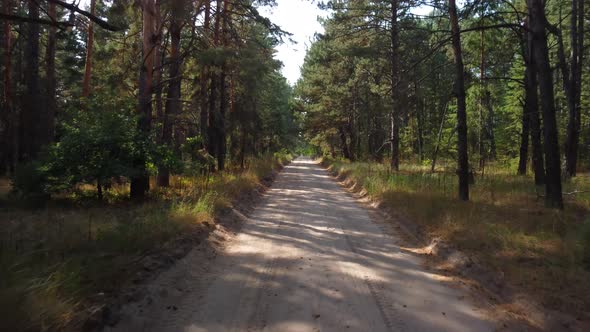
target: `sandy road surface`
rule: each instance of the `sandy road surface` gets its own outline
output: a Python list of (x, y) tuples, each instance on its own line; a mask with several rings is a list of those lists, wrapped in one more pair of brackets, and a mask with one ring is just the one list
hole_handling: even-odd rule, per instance
[(158, 298), (149, 300), (146, 306), (133, 309), (116, 329), (124, 331), (489, 331), (495, 329), (495, 323), (487, 319), (484, 311), (472, 303), (468, 291), (424, 268), (419, 258), (399, 247), (395, 238), (371, 220), (366, 210), (337, 185), (325, 170), (308, 160), (298, 159), (285, 168), (241, 231), (209, 268), (198, 266), (198, 254), (191, 254), (159, 279), (154, 287)]

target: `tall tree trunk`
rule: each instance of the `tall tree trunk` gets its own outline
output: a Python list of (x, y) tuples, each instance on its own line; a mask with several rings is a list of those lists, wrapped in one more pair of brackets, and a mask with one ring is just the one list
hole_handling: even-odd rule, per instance
[[(485, 139), (486, 137), (485, 133), (486, 131), (484, 112), (486, 101), (486, 89), (487, 89), (485, 81), (485, 50), (484, 31), (485, 30), (481, 29), (480, 34), (480, 80), (479, 103), (479, 136), (478, 140), (479, 156), (479, 167), (481, 171), (485, 167), (486, 155)], [(483, 26), (483, 20), (480, 25)]]
[[(43, 103), (40, 88), (39, 63), (40, 31), (39, 23), (28, 23), (27, 44), (25, 52), (25, 58), (26, 64), (25, 69), (26, 91), (26, 95), (21, 116), (21, 144), (22, 148), (21, 160), (27, 161), (35, 158), (44, 144), (44, 136), (43, 138), (45, 124), (41, 123), (45, 110), (42, 109)], [(35, 0), (28, 0), (28, 18), (34, 21), (39, 19), (39, 6)]]
[[(181, 100), (181, 74), (180, 70), (181, 64), (180, 51), (181, 35), (183, 24), (182, 19), (183, 5), (183, 1), (176, 1), (172, 3), (172, 7), (170, 30), (171, 41), (169, 79), (169, 84), (167, 93), (165, 114), (163, 118), (162, 139), (162, 143), (171, 148), (175, 145), (172, 135), (174, 126), (180, 112)], [(157, 185), (165, 187), (169, 186), (169, 178), (170, 172), (167, 167), (160, 167), (158, 174)]]
[(399, 51), (398, 10), (398, 0), (391, 0), (391, 28), (390, 32), (391, 62), (391, 95), (392, 109), (390, 113), (390, 139), (391, 161), (390, 163), (392, 170), (399, 171), (400, 158), (399, 154), (400, 146), (399, 138), (400, 116), (399, 107), (400, 105), (398, 96), (399, 82)]
[(425, 108), (425, 100), (423, 100), (419, 94), (418, 83), (415, 76), (414, 82), (415, 108), (417, 124), (417, 144), (419, 159), (421, 163), (424, 159), (424, 117), (423, 113)]
[[(154, 57), (152, 53), (156, 51), (155, 20), (155, 5), (154, 0), (142, 0), (141, 5), (143, 17), (143, 27), (142, 36), (143, 40), (142, 61), (140, 68), (138, 106), (139, 120), (138, 125), (140, 140), (148, 140), (151, 128), (152, 106), (152, 93), (153, 73)], [(135, 163), (136, 175), (131, 178), (131, 197), (135, 199), (140, 199), (144, 197), (149, 190), (149, 175), (146, 168), (146, 151), (141, 150)]]
[[(57, 111), (56, 90), (56, 70), (55, 66), (56, 46), (56, 32), (57, 28), (51, 25), (48, 29), (48, 35), (46, 49), (46, 87), (47, 101), (46, 105), (47, 109), (46, 115), (47, 129), (46, 137), (50, 142), (54, 140), (55, 132), (55, 116)], [(48, 14), (53, 21), (57, 21), (56, 7), (55, 3), (49, 2), (48, 5)]]
[(486, 126), (485, 131), (486, 129), (486, 135), (489, 142), (489, 148), (488, 159), (492, 161), (496, 159), (496, 146), (494, 128), (494, 124), (495, 120), (494, 115), (494, 109), (492, 104), (492, 100), (490, 91), (486, 89), (485, 92), (485, 102), (487, 113)]
[[(200, 109), (200, 134), (203, 144), (204, 148), (209, 151), (208, 136), (209, 119), (208, 112), (208, 94), (207, 90), (209, 78), (208, 65), (203, 65), (201, 70), (200, 83), (200, 96), (201, 100)], [(203, 34), (207, 44), (209, 43), (210, 17), (210, 0), (205, 0), (204, 26), (203, 27), (204, 31)]]
[(435, 149), (433, 153), (432, 160), (431, 168), (431, 172), (434, 173), (435, 171), (438, 155), (440, 148), (444, 126), (448, 109), (448, 105), (444, 104), (443, 106), (441, 119), (438, 133), (437, 138)]
[(535, 184), (540, 186), (545, 184), (545, 172), (543, 150), (541, 123), (539, 110), (538, 95), (538, 86), (536, 68), (533, 53), (533, 35), (530, 31), (530, 24), (528, 18), (525, 23), (527, 30), (524, 42), (525, 74), (525, 102), (526, 112), (529, 116), (530, 124), (530, 133), (532, 152), (532, 162)]
[[(156, 12), (156, 26), (155, 28), (159, 37), (156, 43), (156, 48), (154, 52), (154, 83), (153, 83), (155, 106), (156, 110), (155, 111), (156, 117), (158, 124), (163, 126), (164, 108), (164, 104), (162, 98), (163, 88), (162, 84), (163, 68), (163, 58), (165, 54), (166, 45), (162, 45), (163, 43), (164, 36), (162, 36), (163, 30), (163, 26), (161, 10), (161, 0), (156, 0), (155, 8)], [(160, 144), (162, 139), (160, 134)], [(177, 2), (174, 0), (173, 4)]]
[[(218, 95), (220, 84), (220, 74), (215, 70), (210, 73), (211, 79), (209, 101), (209, 111), (208, 144), (209, 152), (217, 161), (219, 157), (219, 149), (218, 145), (219, 143), (218, 130), (217, 130), (219, 123), (219, 102)], [(220, 31), (222, 16), (222, 0), (217, 0), (216, 2), (214, 30), (214, 38), (213, 43), (214, 47), (218, 47), (220, 42)]]
[[(85, 66), (85, 71), (83, 81), (83, 89), (82, 94), (84, 97), (88, 97), (90, 93), (91, 88), (92, 62), (94, 43), (94, 24), (92, 20), (88, 20), (87, 39), (86, 51)], [(96, 0), (91, 0), (90, 7), (91, 14), (94, 15), (96, 14)]]
[(538, 75), (539, 87), (541, 99), (541, 107), (543, 114), (543, 126), (546, 174), (546, 189), (545, 202), (546, 206), (552, 208), (563, 209), (559, 145), (558, 144), (558, 134), (555, 110), (553, 84), (547, 42), (546, 30), (547, 21), (544, 10), (544, 4), (542, 0), (528, 0), (530, 25), (533, 35), (533, 54)]
[[(3, 21), (3, 28), (2, 49), (4, 50), (2, 62), (3, 62), (3, 71), (2, 75), (3, 85), (2, 97), (3, 109), (3, 113), (0, 118), (4, 123), (6, 130), (5, 136), (2, 142), (3, 147), (1, 152), (3, 155), (5, 170), (13, 171), (17, 159), (18, 149), (16, 140), (17, 136), (16, 128), (17, 128), (16, 118), (13, 106), (13, 94), (12, 89), (13, 85), (12, 70), (12, 28), (9, 20)], [(2, 4), (2, 9), (4, 14), (8, 15), (12, 14), (12, 0), (5, 0)]]
[(565, 145), (566, 167), (566, 175), (571, 177), (576, 176), (579, 145), (579, 137), (581, 122), (581, 76), (583, 65), (584, 43), (584, 0), (571, 0), (572, 5), (571, 16), (571, 66), (571, 72), (568, 73), (563, 50), (563, 42), (561, 38), (559, 48), (560, 58), (564, 87), (566, 95), (568, 107), (568, 118), (567, 133)]
[[(225, 119), (229, 103), (229, 99), (227, 85), (227, 63), (224, 61), (221, 68), (221, 72), (219, 78), (220, 99), (219, 108), (219, 115), (216, 123), (217, 139), (218, 137), (217, 148), (217, 157), (218, 169), (222, 172), (225, 168), (225, 163), (227, 146), (226, 127)], [(222, 25), (222, 33), (221, 37), (223, 46), (228, 47), (228, 30), (227, 32), (229, 21), (229, 0), (223, 0)]]
[(341, 147), (343, 157), (349, 160), (351, 160), (351, 156), (348, 143), (347, 144), (347, 139), (345, 131), (343, 125), (338, 128)]
[[(521, 129), (521, 134), (519, 154), (519, 164), (517, 174), (523, 176), (527, 174), (527, 168), (529, 155), (529, 151), (531, 128), (530, 129), (531, 116), (528, 110), (528, 103), (527, 99), (528, 95), (527, 86), (529, 78), (528, 79), (529, 71), (528, 73), (529, 62), (527, 46), (528, 47), (527, 39), (528, 33), (526, 29), (521, 30), (520, 40), (521, 52), (525, 63), (524, 80), (525, 99), (521, 103), (522, 108)], [(528, 30), (528, 23), (525, 19), (524, 25)]]
[(465, 92), (464, 71), (460, 33), (460, 30), (455, 0), (449, 0), (449, 10), (452, 34), (452, 42), (456, 71), (455, 94), (457, 98), (458, 107), (457, 112), (458, 151), (458, 168), (457, 173), (459, 177), (459, 199), (465, 201), (469, 200), (469, 172), (468, 157), (467, 134), (466, 96)]
[[(527, 168), (529, 152), (529, 146), (530, 124), (530, 115), (527, 110), (527, 104), (526, 100), (523, 104), (522, 116), (521, 125), (522, 123), (521, 131), (521, 135), (519, 155), (519, 164), (517, 174), (520, 175), (527, 175)], [(527, 79), (525, 76), (525, 81)]]

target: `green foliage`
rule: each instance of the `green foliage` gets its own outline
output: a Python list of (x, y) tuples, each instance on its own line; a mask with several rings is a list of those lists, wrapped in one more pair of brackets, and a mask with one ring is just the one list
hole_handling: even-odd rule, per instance
[(47, 167), (38, 161), (28, 163), (19, 165), (12, 179), (13, 192), (18, 198), (35, 204), (37, 203), (41, 203), (48, 198), (51, 191), (48, 179), (48, 171)]
[(49, 146), (38, 160), (18, 168), (13, 181), (15, 192), (22, 196), (48, 197), (49, 194), (72, 189), (79, 184), (93, 184), (108, 187), (114, 178), (128, 178), (137, 174), (137, 169), (134, 163), (141, 154), (147, 154), (143, 157), (147, 162), (174, 165), (175, 161), (168, 149), (153, 145), (151, 141), (137, 135), (137, 122), (136, 118), (129, 109), (117, 109), (115, 105), (104, 101), (102, 105), (90, 100), (88, 104), (80, 106), (67, 114), (67, 118), (61, 125), (59, 132), (59, 141)]
[(201, 136), (187, 138), (185, 143), (181, 146), (182, 156), (182, 171), (184, 174), (195, 175), (202, 174), (207, 172), (215, 167), (216, 161), (214, 157), (202, 148), (203, 145)]
[(87, 111), (83, 110), (73, 114), (72, 120), (64, 124), (61, 139), (49, 149), (48, 167), (58, 183), (68, 186), (72, 186), (78, 183), (97, 183), (108, 184), (113, 177), (127, 177), (132, 176), (136, 173), (132, 163), (140, 152), (138, 148), (140, 144), (145, 144), (135, 135), (136, 119), (127, 112), (118, 112), (104, 108)]

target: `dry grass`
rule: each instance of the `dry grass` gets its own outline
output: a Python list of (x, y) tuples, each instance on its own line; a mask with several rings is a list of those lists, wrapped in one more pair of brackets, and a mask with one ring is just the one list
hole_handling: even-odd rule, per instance
[(564, 184), (564, 192), (580, 191), (584, 193), (566, 195), (566, 208), (563, 212), (545, 209), (539, 196), (543, 188), (535, 188), (531, 178), (511, 175), (505, 168), (488, 168), (486, 176), (476, 178), (476, 184), (471, 187), (471, 202), (461, 202), (457, 200), (457, 179), (453, 173), (442, 171), (431, 175), (425, 167), (404, 165), (399, 173), (390, 172), (388, 166), (374, 163), (349, 163), (338, 161), (326, 160), (334, 173), (346, 176), (364, 187), (371, 196), (402, 213), (421, 226), (429, 236), (442, 238), (475, 257), (485, 265), (504, 276), (508, 282), (526, 290), (549, 308), (579, 314), (584, 313), (590, 304), (590, 285), (587, 281), (590, 277), (590, 174), (583, 174)]
[(147, 253), (156, 251), (172, 239), (188, 232), (202, 231), (215, 222), (216, 215), (244, 193), (248, 192), (260, 185), (261, 179), (289, 158), (284, 156), (270, 156), (261, 160), (251, 160), (249, 169), (242, 171), (237, 169), (207, 177), (173, 177), (169, 188), (158, 188), (152, 191), (150, 199), (141, 205), (127, 201), (129, 187), (123, 184), (112, 187), (106, 194), (104, 203), (91, 198), (96, 195), (92, 186), (82, 186), (73, 192), (62, 194), (51, 201), (42, 209), (33, 210), (20, 207), (19, 202), (3, 201), (6, 206), (0, 210), (0, 327), (10, 331), (31, 329), (38, 330), (62, 330), (67, 327), (80, 326), (91, 298), (115, 292), (141, 268), (137, 263)]

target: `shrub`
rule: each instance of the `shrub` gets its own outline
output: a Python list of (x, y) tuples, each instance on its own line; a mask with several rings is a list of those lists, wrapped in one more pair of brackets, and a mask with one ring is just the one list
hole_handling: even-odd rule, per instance
[(50, 189), (48, 178), (48, 169), (40, 162), (37, 161), (19, 165), (12, 179), (13, 192), (19, 199), (36, 203), (42, 203), (49, 197)]
[[(78, 183), (98, 184), (99, 196), (103, 185), (109, 184), (112, 178), (117, 177), (134, 175), (134, 161), (141, 152), (147, 150), (143, 146), (142, 140), (135, 135), (136, 119), (129, 113), (114, 111), (101, 110), (97, 112), (82, 111), (78, 113), (69, 121), (64, 124), (60, 141), (50, 146), (48, 156), (44, 161), (55, 178), (54, 183), (70, 188)], [(63, 188), (53, 187), (58, 190)]]

